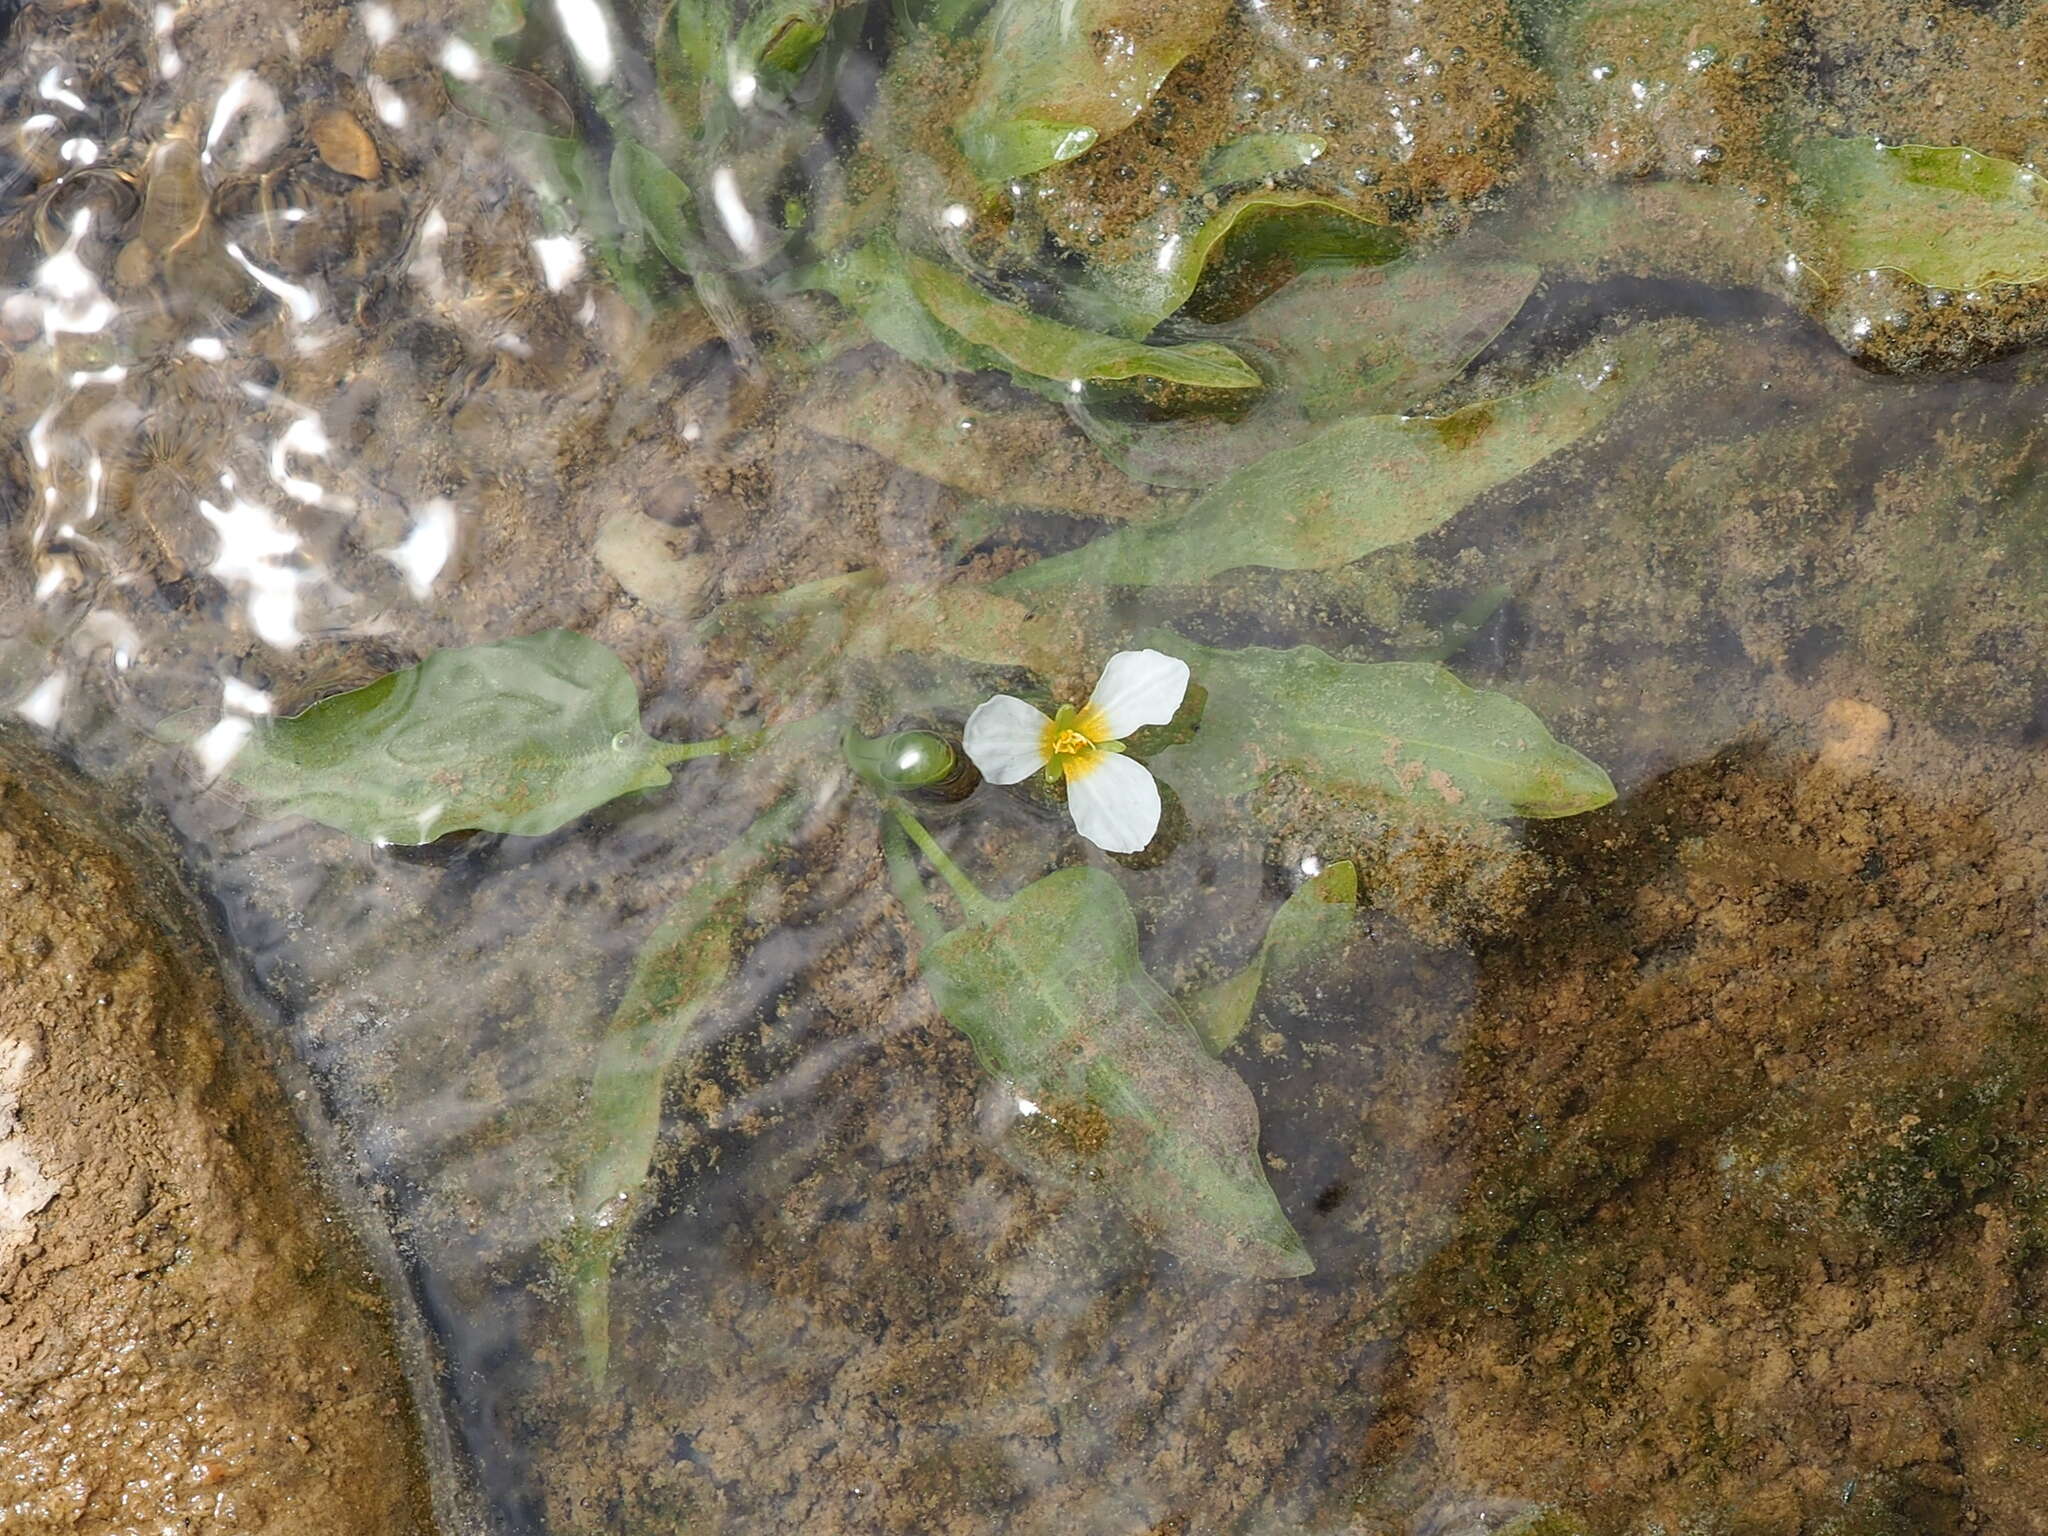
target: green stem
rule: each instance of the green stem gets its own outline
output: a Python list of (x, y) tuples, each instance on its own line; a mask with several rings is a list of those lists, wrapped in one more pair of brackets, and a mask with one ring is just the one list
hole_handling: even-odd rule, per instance
[(765, 732), (753, 732), (688, 743), (656, 743), (656, 759), (666, 766), (709, 756), (729, 754), (746, 751), (758, 746), (765, 738)]
[(885, 865), (892, 890), (907, 914), (922, 946), (928, 947), (942, 939), (946, 931), (935, 910), (912, 861), (910, 845), (901, 827), (893, 821), (884, 821), (882, 825), (882, 842)]
[(951, 888), (968, 918), (976, 923), (986, 923), (997, 914), (998, 905), (986, 897), (966, 874), (961, 870), (900, 798), (889, 797), (888, 807), (898, 823)]

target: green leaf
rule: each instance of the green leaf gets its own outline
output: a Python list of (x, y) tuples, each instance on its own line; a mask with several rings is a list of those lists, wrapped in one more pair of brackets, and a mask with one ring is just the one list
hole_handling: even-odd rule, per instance
[(1220, 1055), (1250, 1024), (1258, 997), (1269, 974), (1278, 975), (1333, 947), (1350, 931), (1358, 904), (1359, 884), (1356, 866), (1348, 860), (1335, 863), (1299, 886), (1273, 916), (1256, 957), (1239, 972), (1190, 995), (1184, 1002), (1193, 1025), (1211, 1051)]
[(996, 906), (988, 921), (955, 930), (925, 949), (920, 963), (926, 984), (944, 1015), (970, 1039), (985, 1070), (1032, 1105), (1013, 1128), (1044, 1155), (1076, 1161), (1163, 1246), (1192, 1262), (1247, 1277), (1299, 1276), (1314, 1268), (1267, 1183), (1258, 1155), (1256, 1106), (1243, 1081), (1209, 1055), (1180, 1008), (1140, 964), (1136, 924), (1119, 885), (1102, 870), (1083, 867), (1057, 871)]
[(635, 684), (623, 664), (604, 646), (570, 631), (552, 630), (518, 639), (435, 653), (420, 663), (256, 729), (233, 762), (230, 775), (263, 815), (300, 815), (364, 839), (387, 844), (424, 844), (453, 831), (475, 829), (525, 835), (542, 835), (621, 795), (661, 787), (671, 780), (666, 764), (705, 750), (657, 743), (641, 729)]
[(1816, 139), (1800, 145), (1794, 156), (1808, 210), (1817, 221), (1821, 246), (1814, 257), (1841, 273), (1889, 267), (1933, 288), (1969, 289), (1992, 283), (2028, 283), (2048, 278), (2048, 201), (2038, 172), (1967, 149), (1913, 145), (1883, 146), (1869, 140)]
[(1073, 158), (1134, 121), (1171, 70), (1212, 35), (1230, 12), (1228, 0), (999, 0), (985, 30), (985, 46), (976, 88), (958, 134), (966, 159), (985, 182), (1001, 182)]
[(1325, 270), (1303, 275), (1213, 335), (1258, 360), (1270, 389), (1244, 420), (1187, 419), (1128, 423), (1077, 406), (1072, 413), (1102, 452), (1125, 473), (1150, 485), (1203, 488), (1270, 452), (1305, 440), (1317, 426), (1348, 415), (1393, 413), (1432, 394), (1457, 377), (1514, 319), (1542, 274), (1534, 264), (1457, 261), (1436, 257), (1373, 269)]
[(1202, 176), (1206, 186), (1219, 187), (1286, 174), (1318, 159), (1327, 148), (1327, 141), (1320, 136), (1305, 134), (1265, 133), (1244, 136), (1215, 147), (1203, 161)]
[(862, 446), (907, 469), (973, 497), (1006, 506), (1042, 508), (1115, 522), (1144, 520), (1159, 512), (1159, 500), (1127, 482), (1077, 435), (1065, 414), (1036, 399), (1015, 404), (970, 401), (953, 379), (891, 358), (856, 370), (846, 366), (820, 379), (799, 408), (799, 417), (809, 429)]
[(1430, 258), (1373, 269), (1324, 270), (1302, 276), (1217, 333), (1259, 354), (1281, 389), (1311, 422), (1324, 422), (1362, 413), (1388, 413), (1435, 392), (1460, 374), (1518, 315), (1542, 275), (1534, 264)]
[(1220, 294), (1255, 276), (1268, 293), (1287, 278), (1326, 265), (1381, 265), (1399, 256), (1404, 244), (1375, 208), (1304, 190), (1267, 189), (1244, 193), (1212, 211), (1203, 203), (1169, 209), (1148, 221), (1122, 243), (1134, 253), (1124, 260), (1101, 264), (1066, 296), (1071, 311), (1082, 323), (1120, 335), (1145, 336), (1204, 289)]
[(1472, 816), (1558, 818), (1593, 810), (1614, 800), (1614, 786), (1599, 765), (1554, 738), (1530, 710), (1503, 694), (1471, 690), (1441, 665), (1414, 662), (1356, 663), (1339, 660), (1316, 648), (1227, 650), (1200, 646), (1161, 630), (1146, 642), (1186, 661), (1208, 700), (1193, 741), (1161, 749), (1153, 765), (1183, 796), (1233, 797), (1250, 793), (1284, 771), (1320, 790), (1352, 798), (1375, 795)]
[(775, 672), (782, 657), (808, 673), (828, 662), (882, 662), (905, 653), (951, 657), (988, 667), (1021, 667), (1046, 676), (1058, 675), (1083, 646), (1071, 621), (997, 594), (985, 586), (962, 582), (930, 584), (888, 580), (881, 572), (868, 570), (817, 580), (769, 596), (725, 603), (703, 622), (707, 635), (745, 634), (760, 647), (749, 659), (756, 672)]
[(579, 1179), (568, 1279), (586, 1368), (593, 1381), (603, 1382), (608, 1363), (610, 1278), (613, 1265), (630, 1227), (632, 1197), (642, 1188), (653, 1160), (660, 1123), (663, 1083), (672, 1062), (732, 975), (748, 905), (813, 802), (810, 793), (792, 791), (755, 821), (741, 837), (711, 859), (640, 949), (625, 993), (606, 1028), (591, 1084), (588, 1123), (589, 1154)]
[(609, 192), (623, 229), (644, 236), (670, 265), (686, 274), (695, 274), (706, 267), (695, 225), (695, 199), (687, 184), (651, 151), (629, 138), (614, 143), (608, 176)]
[(496, 44), (500, 39), (515, 38), (525, 29), (528, 20), (522, 0), (488, 0), (477, 24), (474, 37), (489, 44)]
[(735, 46), (739, 57), (757, 68), (792, 76), (802, 71), (824, 41), (836, 6), (833, 0), (786, 0), (780, 4), (763, 6), (749, 15)]
[(1002, 367), (995, 354), (970, 346), (965, 340), (938, 321), (913, 289), (904, 260), (891, 240), (878, 238), (847, 249), (803, 270), (794, 281), (797, 289), (827, 292), (855, 313), (871, 337), (909, 361), (938, 372), (968, 372)]
[(1113, 381), (1144, 377), (1212, 389), (1256, 388), (1260, 377), (1230, 350), (1216, 342), (1157, 347), (1071, 327), (994, 299), (969, 280), (930, 262), (912, 256), (906, 265), (910, 289), (930, 314), (962, 339), (999, 357), (1011, 368), (1049, 380)]
[(1013, 594), (1069, 584), (1140, 585), (1196, 583), (1226, 570), (1249, 566), (1288, 570), (1328, 570), (1432, 531), (1475, 500), (1586, 436), (1606, 420), (1624, 391), (1609, 379), (1590, 384), (1568, 371), (1520, 394), (1468, 407), (1441, 418), (1370, 416), (1345, 419), (1294, 446), (1282, 448), (1227, 476), (1178, 518), (1114, 531), (1071, 553), (1040, 561), (993, 584), (996, 591)]
[(707, 104), (714, 105), (725, 83), (724, 53), (733, 20), (730, 6), (722, 0), (674, 0), (657, 34), (654, 60), (661, 98), (679, 125), (694, 128), (702, 122)]

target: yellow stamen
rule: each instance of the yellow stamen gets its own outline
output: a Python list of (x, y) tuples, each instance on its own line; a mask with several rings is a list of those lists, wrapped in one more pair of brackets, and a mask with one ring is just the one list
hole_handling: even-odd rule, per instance
[(1055, 736), (1051, 744), (1051, 754), (1056, 757), (1075, 756), (1087, 753), (1091, 750), (1094, 744), (1085, 734), (1077, 730), (1068, 729), (1060, 732)]

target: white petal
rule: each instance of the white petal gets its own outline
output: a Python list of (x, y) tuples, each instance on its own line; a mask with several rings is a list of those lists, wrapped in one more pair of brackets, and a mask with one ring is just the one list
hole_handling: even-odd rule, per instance
[(1022, 700), (1006, 695), (996, 695), (978, 706), (969, 717), (963, 735), (963, 747), (987, 781), (1001, 785), (1018, 783), (1044, 767), (1049, 760), (1046, 737), (1052, 723), (1043, 713)]
[(1110, 658), (1089, 701), (1089, 709), (1101, 717), (1107, 733), (1096, 740), (1121, 740), (1143, 726), (1169, 723), (1185, 698), (1191, 670), (1185, 662), (1155, 650), (1123, 651)]
[(1135, 854), (1149, 844), (1157, 830), (1161, 814), (1161, 799), (1156, 781), (1144, 766), (1121, 754), (1099, 752), (1087, 760), (1088, 766), (1080, 775), (1068, 777), (1068, 805), (1078, 832), (1106, 852)]

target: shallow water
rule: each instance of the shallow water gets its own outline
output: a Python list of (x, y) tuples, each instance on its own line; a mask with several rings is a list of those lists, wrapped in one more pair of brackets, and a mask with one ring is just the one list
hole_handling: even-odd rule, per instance
[[(2038, 285), (1931, 290), (1894, 274), (1789, 269), (1773, 134), (1859, 134), (2035, 155), (2045, 15), (2030, 7), (1531, 7), (1246, 8), (1170, 87), (1173, 112), (1031, 182), (1061, 259), (1008, 290), (1035, 301), (1097, 253), (1174, 237), (1134, 225), (1204, 144), (1245, 130), (1325, 139), (1304, 185), (1368, 200), (1444, 281), (1398, 313), (1476, 293), (1455, 369), (1417, 372), (1402, 406), (1437, 411), (1611, 368), (1611, 415), (1422, 536), (1323, 570), (1232, 566), (1201, 582), (1037, 592), (1009, 651), (906, 665), (900, 632), (705, 626), (717, 606), (852, 571), (882, 571), (886, 608), (1026, 569), (1298, 435), (1283, 401), (1216, 432), (1216, 402), (1089, 390), (1064, 409), (986, 369), (948, 381), (895, 359), (742, 235), (769, 225), (782, 134), (821, 205), (860, 204), (859, 145), (888, 125), (900, 164), (872, 198), (967, 270), (1007, 272), (1023, 238), (989, 232), (910, 104), (960, 89), (959, 57), (903, 68), (880, 9), (851, 35), (817, 117), (768, 101), (731, 131), (741, 213), (706, 225), (731, 291), (605, 265), (615, 214), (557, 206), (513, 135), (449, 100), (483, 42), (422, 7), (377, 4), (276, 14), (195, 2), (151, 12), (25, 7), (7, 23), (0, 275), (7, 455), (0, 487), (0, 702), (159, 805), (399, 1247), (446, 1366), (428, 1391), (454, 1428), (489, 1521), (504, 1531), (934, 1532), (2023, 1531), (2044, 1528), (2041, 910), (2048, 893)], [(593, 1382), (571, 1291), (598, 1054), (642, 944), (777, 790), (765, 758), (703, 763), (553, 831), (388, 848), (250, 806), (230, 767), (251, 726), (450, 647), (567, 627), (610, 646), (632, 671), (649, 731), (674, 742), (817, 711), (951, 730), (998, 686), (1081, 698), (1106, 656), (1162, 625), (1209, 647), (1317, 645), (1351, 662), (1432, 662), (1518, 701), (1613, 777), (1616, 803), (1558, 820), (1473, 820), (1386, 794), (1338, 800), (1282, 784), (1218, 810), (1182, 781), (1152, 848), (1120, 862), (1087, 847), (1049, 797), (988, 787), (919, 812), (988, 892), (1008, 895), (1057, 865), (1108, 869), (1136, 912), (1145, 968), (1185, 996), (1246, 964), (1280, 902), (1329, 863), (1356, 861), (1365, 899), (1335, 945), (1269, 985), (1223, 1062), (1257, 1101), (1262, 1171), (1315, 1266), (1305, 1278), (1239, 1279), (1130, 1216), (1131, 1196), (1011, 1156), (1017, 1092), (993, 1086), (916, 975), (917, 937), (884, 872), (877, 803), (841, 768), (800, 767), (810, 813), (746, 915), (735, 973), (663, 1077), (659, 1143), (612, 1270), (608, 1375)], [(1262, 352), (1262, 266), (1165, 333)], [(595, 143), (608, 131), (560, 46), (523, 57)], [(1369, 348), (1372, 292), (1323, 345)], [(610, 35), (619, 82), (645, 87), (629, 29)], [(1187, 410), (1201, 438), (1118, 433)]]

